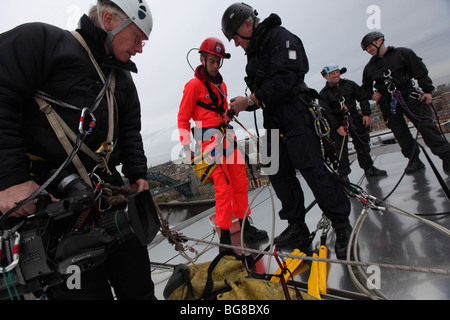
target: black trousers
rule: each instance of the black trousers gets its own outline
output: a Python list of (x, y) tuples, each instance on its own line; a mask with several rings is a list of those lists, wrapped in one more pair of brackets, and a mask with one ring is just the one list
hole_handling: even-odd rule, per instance
[[(69, 289), (65, 282), (53, 287), (49, 288), (48, 295), (50, 299), (59, 300), (111, 300), (115, 298), (119, 300), (149, 300), (154, 299), (154, 285), (151, 278), (150, 262), (147, 249), (135, 237), (126, 241), (115, 251), (99, 266), (87, 271), (81, 273), (81, 278), (80, 289)], [(111, 287), (114, 289), (115, 297), (113, 295)]]
[[(310, 127), (302, 126), (293, 130), (284, 138), (279, 140), (279, 167), (277, 172), (269, 177), (278, 198), (279, 198), (282, 204), (282, 208), (279, 214), (281, 219), (294, 220), (305, 220), (306, 215), (304, 194), (299, 180), (296, 175), (296, 169), (298, 169), (306, 181), (324, 214), (331, 220), (334, 228), (339, 229), (349, 225), (348, 217), (351, 209), (351, 205), (346, 195), (338, 184), (333, 178), (323, 162), (319, 139), (314, 130)], [(270, 155), (273, 157), (276, 153), (275, 146), (270, 146)]]
[(417, 120), (414, 115), (426, 116), (431, 114), (431, 111), (428, 106), (424, 105), (422, 102), (415, 99), (410, 98), (405, 101), (409, 110), (405, 110), (398, 102), (395, 115), (390, 112), (390, 107), (385, 106), (383, 109), (383, 115), (389, 129), (391, 129), (401, 149), (402, 154), (409, 159), (418, 157), (420, 150), (418, 146), (415, 146), (415, 141), (409, 129), (404, 116), (407, 116), (421, 134), (425, 143), (433, 153), (441, 158), (443, 158), (445, 154), (450, 152), (450, 145), (442, 136), (437, 127), (432, 120)]
[[(371, 149), (369, 144), (370, 136), (367, 132), (362, 121), (362, 115), (353, 115), (350, 123), (350, 127), (348, 133), (352, 138), (352, 143), (354, 144), (359, 165), (364, 170), (366, 170), (373, 166), (373, 161), (370, 153)], [(335, 129), (332, 133), (332, 138), (335, 144), (335, 151), (337, 157), (341, 156), (339, 163), (338, 174), (347, 175), (351, 173), (348, 150), (348, 136), (346, 137), (341, 136)]]

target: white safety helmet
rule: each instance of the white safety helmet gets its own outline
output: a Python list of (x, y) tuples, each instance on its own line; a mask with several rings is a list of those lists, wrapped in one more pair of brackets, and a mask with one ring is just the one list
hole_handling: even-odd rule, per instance
[(107, 31), (100, 16), (99, 19), (102, 27), (108, 34), (107, 40), (107, 44), (111, 52), (111, 44), (114, 37), (117, 34), (121, 31), (131, 23), (135, 23), (143, 32), (149, 39), (153, 26), (153, 20), (151, 12), (149, 6), (145, 0), (98, 0), (98, 3), (112, 3), (119, 7), (128, 17), (123, 23), (111, 31)]
[(126, 15), (131, 19), (131, 22), (135, 23), (146, 35), (149, 38), (151, 32), (153, 27), (153, 19), (148, 5), (145, 0), (110, 0), (123, 10)]

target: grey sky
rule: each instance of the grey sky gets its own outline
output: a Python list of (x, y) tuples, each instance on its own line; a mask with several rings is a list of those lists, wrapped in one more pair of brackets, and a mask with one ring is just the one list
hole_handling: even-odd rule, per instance
[[(320, 72), (324, 65), (334, 63), (349, 69), (345, 77), (360, 83), (363, 69), (370, 57), (360, 47), (361, 38), (368, 32), (367, 21), (374, 13), (367, 13), (368, 6), (375, 5), (380, 9), (381, 30), (386, 36), (386, 45), (411, 47), (424, 60), (436, 85), (450, 81), (450, 0), (444, 0), (307, 0), (303, 1), (285, 0), (256, 0), (246, 2), (258, 10), (260, 18), (264, 19), (272, 12), (280, 15), (284, 26), (302, 39), (308, 55), (310, 70), (306, 78), (307, 85), (319, 91), (325, 84)], [(246, 61), (243, 50), (226, 41), (220, 29), (221, 16), (227, 7), (236, 1), (214, 0), (148, 0), (154, 19), (154, 29), (142, 55), (134, 56), (133, 61), (138, 65), (139, 73), (134, 77), (142, 104), (142, 133), (149, 165), (154, 165), (170, 160), (178, 155), (179, 147), (177, 126), (177, 113), (185, 83), (194, 76), (186, 61), (186, 54), (192, 48), (198, 48), (205, 37), (214, 36), (223, 40), (227, 50), (233, 57), (225, 62), (221, 72), (227, 84), (229, 99), (245, 93), (244, 72)], [(41, 1), (25, 0), (18, 2), (0, 0), (0, 33), (22, 23), (40, 21), (60, 26), (65, 29), (73, 29), (80, 16), (88, 10), (95, 0), (47, 0)], [(253, 114), (242, 112), (238, 119), (248, 128), (253, 128)], [(189, 59), (194, 67), (199, 64), (198, 52), (192, 52)], [(259, 127), (262, 128), (261, 114), (258, 113)], [(241, 128), (235, 123), (235, 129)]]

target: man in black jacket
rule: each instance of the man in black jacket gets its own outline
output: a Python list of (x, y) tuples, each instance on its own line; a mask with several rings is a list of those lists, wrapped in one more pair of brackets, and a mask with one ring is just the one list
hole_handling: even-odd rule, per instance
[[(256, 10), (243, 3), (237, 3), (230, 6), (225, 12), (222, 19), (222, 30), (229, 41), (234, 40), (236, 46), (240, 46), (245, 50), (248, 61), (246, 68), (248, 85), (253, 93), (248, 97), (237, 97), (231, 100), (231, 106), (236, 112), (253, 110), (258, 107), (263, 107), (264, 125), (268, 134), (277, 134), (270, 131), (275, 128), (283, 134), (279, 138), (279, 150), (271, 150), (272, 157), (277, 151), (279, 155), (279, 170), (269, 178), (282, 205), (281, 219), (287, 220), (289, 225), (274, 241), (279, 246), (294, 245), (301, 250), (306, 250), (310, 242), (308, 228), (305, 223), (305, 208), (303, 192), (296, 174), (298, 168), (314, 194), (319, 206), (331, 221), (337, 233), (335, 249), (338, 257), (345, 257), (349, 238), (352, 228), (349, 222), (350, 203), (344, 192), (340, 189), (325, 166), (322, 158), (319, 139), (313, 128), (306, 124), (307, 103), (311, 102), (310, 91), (304, 83), (304, 77), (309, 69), (308, 60), (301, 40), (296, 36), (281, 26), (281, 19), (275, 13), (259, 24)], [(268, 149), (277, 147), (269, 145)]]
[[(70, 153), (76, 149), (74, 143), (84, 142), (81, 150), (64, 169), (70, 173), (78, 173), (89, 187), (101, 182), (117, 186), (124, 184), (115, 167), (122, 163), (122, 171), (137, 192), (148, 192), (148, 184), (146, 180), (147, 162), (140, 133), (140, 103), (130, 72), (138, 72), (130, 57), (142, 52), (143, 41), (148, 40), (152, 27), (152, 18), (146, 1), (128, 0), (100, 0), (91, 9), (89, 15), (82, 17), (76, 34), (42, 23), (31, 23), (19, 26), (0, 35), (0, 157), (2, 165), (0, 169), (0, 209), (4, 215), (8, 210), (12, 217), (31, 216), (37, 211), (34, 200), (27, 202), (16, 210), (16, 203), (35, 193), (47, 180), (50, 170), (60, 169)], [(81, 289), (70, 290), (63, 284), (50, 289), (50, 297), (57, 299), (112, 299), (111, 285), (118, 299), (154, 299), (154, 289), (150, 274), (150, 264), (147, 249), (135, 236), (121, 244), (100, 266), (81, 274)], [(56, 224), (53, 237), (58, 237), (75, 228), (76, 215)], [(65, 197), (54, 186), (49, 185), (47, 190), (57, 198)], [(93, 208), (85, 221), (98, 220), (98, 213)], [(70, 142), (71, 133), (75, 138)], [(101, 207), (106, 212), (109, 208)]]
[[(412, 173), (425, 167), (419, 157), (420, 150), (410, 132), (403, 115), (407, 116), (421, 134), (426, 144), (432, 152), (443, 160), (443, 167), (446, 172), (450, 172), (450, 145), (441, 134), (433, 122), (434, 115), (428, 104), (432, 103), (433, 84), (428, 75), (428, 71), (422, 60), (411, 49), (405, 48), (386, 47), (384, 34), (377, 32), (370, 32), (362, 40), (361, 45), (362, 49), (368, 52), (372, 57), (363, 72), (363, 79), (362, 88), (365, 94), (373, 100), (377, 102), (381, 110), (384, 120), (393, 133), (401, 148), (402, 154), (410, 160), (405, 170), (406, 173)], [(423, 92), (414, 87), (413, 79), (417, 80), (419, 86)]]
[[(341, 74), (347, 72), (346, 68), (339, 69), (337, 65), (326, 65), (321, 72), (322, 76), (328, 81), (320, 93), (320, 106), (327, 111), (326, 116), (329, 121), (332, 130), (331, 135), (339, 161), (338, 173), (343, 179), (348, 181), (348, 175), (351, 171), (348, 156), (348, 134), (352, 137), (360, 167), (364, 170), (367, 176), (381, 176), (386, 175), (386, 171), (377, 168), (373, 166), (373, 161), (370, 154), (370, 136), (367, 128), (370, 124), (371, 109), (368, 100), (364, 97), (360, 87), (354, 82), (350, 80), (341, 78)], [(362, 116), (357, 108), (356, 100), (360, 105)]]

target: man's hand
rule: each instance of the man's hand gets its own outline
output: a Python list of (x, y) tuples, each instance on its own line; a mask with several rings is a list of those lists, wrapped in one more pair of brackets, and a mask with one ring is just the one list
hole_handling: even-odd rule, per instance
[(424, 101), (426, 105), (427, 104), (431, 104), (432, 102), (432, 94), (428, 93), (426, 93), (422, 95), (421, 101)]
[(363, 119), (363, 123), (365, 127), (369, 126), (371, 122), (371, 120), (370, 116), (363, 116), (362, 121)]
[(231, 99), (230, 103), (230, 107), (238, 114), (238, 113), (247, 109), (248, 105), (248, 101), (247, 97), (246, 97), (241, 96)]
[(225, 111), (225, 115), (228, 121), (234, 120), (233, 119), (237, 114), (234, 110), (230, 108)]
[(346, 136), (347, 134), (347, 133), (344, 127), (342, 126), (340, 126), (337, 130), (338, 133), (342, 136)]
[(378, 92), (377, 92), (373, 94), (372, 99), (373, 101), (378, 102), (381, 98), (382, 96), (383, 95)]
[[(25, 199), (35, 192), (40, 186), (33, 181), (28, 181), (18, 185), (12, 186), (0, 192), (0, 210), (3, 214), (7, 212), (11, 209), (16, 206), (16, 203), (20, 201)], [(13, 212), (11, 216), (18, 217), (25, 217), (36, 213), (37, 207), (33, 201), (30, 201), (24, 205), (20, 208), (14, 212)], [(55, 202), (58, 200), (51, 196), (51, 201)]]
[(133, 182), (132, 187), (137, 189), (137, 193), (139, 193), (143, 191), (149, 190), (149, 188), (147, 180), (143, 179), (139, 179), (134, 183)]

